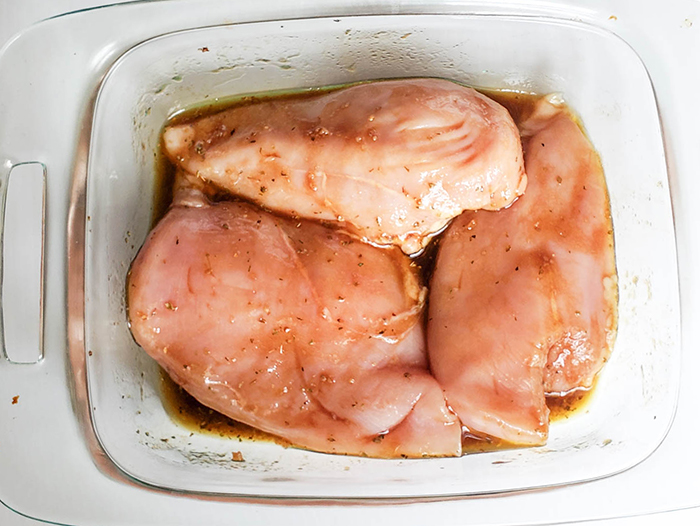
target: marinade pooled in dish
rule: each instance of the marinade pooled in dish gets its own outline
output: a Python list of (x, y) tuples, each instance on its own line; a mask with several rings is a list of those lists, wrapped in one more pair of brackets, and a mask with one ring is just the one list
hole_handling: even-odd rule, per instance
[[(408, 79), (363, 84), (312, 95), (259, 98), (196, 118), (178, 120), (164, 130), (164, 150), (177, 170), (173, 204), (152, 232), (133, 263), (128, 283), (129, 317), (135, 339), (196, 401), (236, 420), (283, 438), (294, 446), (326, 452), (390, 458), (461, 455), (463, 451), (489, 449), (461, 443), (464, 435), (504, 446), (543, 444), (548, 432), (547, 400), (588, 389), (610, 353), (616, 328), (616, 281), (609, 206), (600, 160), (566, 105), (542, 97), (492, 94), (511, 110), (482, 95), (447, 81)], [(350, 120), (342, 110), (350, 91), (360, 87), (415, 96), (389, 97), (369, 117), (356, 110)], [(423, 201), (435, 205), (415, 208), (432, 228), (396, 230), (408, 192), (393, 193), (388, 189), (405, 185), (414, 205)], [(485, 181), (502, 185), (501, 192), (490, 190), (485, 210), (460, 212), (453, 204)], [(443, 98), (454, 90), (473, 103), (459, 128), (444, 125), (455, 120), (455, 102)], [(374, 122), (382, 132), (371, 144), (357, 140), (357, 130)], [(293, 162), (296, 178), (287, 173), (272, 192), (282, 162)], [(398, 166), (403, 144), (407, 168), (370, 170), (373, 165)], [(392, 244), (409, 253), (426, 249), (435, 258), (410, 258)], [(338, 202), (353, 209), (352, 221), (337, 213)], [(242, 128), (254, 142), (230, 141)], [(329, 192), (327, 174), (335, 170), (337, 188)], [(323, 124), (300, 117), (302, 112), (326, 118)], [(244, 127), (231, 125), (236, 114), (248, 119)], [(360, 188), (348, 166), (363, 174)], [(296, 127), (299, 132), (283, 134), (279, 126)], [(319, 172), (324, 174), (322, 187), (312, 183)], [(320, 126), (329, 133), (308, 135)], [(466, 142), (468, 152), (456, 153)]]

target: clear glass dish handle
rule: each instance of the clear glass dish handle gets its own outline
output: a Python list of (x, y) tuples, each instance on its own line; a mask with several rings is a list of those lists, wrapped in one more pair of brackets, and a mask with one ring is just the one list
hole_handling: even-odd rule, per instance
[(45, 204), (47, 166), (38, 160), (11, 164), (9, 170), (0, 172), (0, 353), (5, 361), (15, 364), (32, 364), (40, 362), (43, 358), (44, 268)]

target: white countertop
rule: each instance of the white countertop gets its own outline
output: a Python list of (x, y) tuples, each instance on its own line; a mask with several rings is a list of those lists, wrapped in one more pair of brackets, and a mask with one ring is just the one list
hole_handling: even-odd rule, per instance
[[(203, 524), (224, 512), (237, 524), (329, 522), (347, 523), (372, 522), (411, 524), (474, 524), (486, 519), (496, 500), (501, 506), (522, 509), (528, 523), (549, 524), (553, 517), (618, 518), (585, 523), (612, 526), (667, 524), (700, 524), (700, 456), (691, 442), (700, 434), (700, 422), (695, 383), (700, 373), (700, 356), (692, 330), (700, 324), (700, 274), (697, 270), (700, 259), (700, 231), (691, 227), (700, 224), (700, 208), (693, 202), (700, 189), (700, 128), (695, 125), (700, 117), (700, 100), (696, 94), (700, 82), (700, 2), (691, 0), (634, 2), (630, 1), (605, 2), (601, 0), (586, 3), (592, 18), (602, 20), (635, 48), (647, 66), (656, 90), (663, 124), (673, 150), (668, 151), (671, 189), (676, 223), (682, 310), (683, 366), (679, 404), (675, 420), (666, 439), (648, 459), (626, 472), (598, 481), (533, 493), (483, 499), (469, 499), (430, 503), (392, 506), (315, 507), (232, 503), (211, 503), (197, 521)], [(130, 488), (121, 492), (95, 470), (96, 484), (103, 493), (113, 491), (117, 501), (104, 509), (104, 524), (137, 524), (150, 525), (155, 518), (180, 513), (185, 499), (154, 495)], [(96, 6), (106, 2), (82, 0), (3, 0), (0, 4), (0, 46), (30, 24), (54, 15)], [(0, 503), (0, 524), (7, 526), (37, 524), (35, 520), (22, 516)], [(653, 25), (678, 28), (670, 38), (658, 38)], [(519, 524), (518, 513), (512, 512), (509, 524)], [(74, 506), (90, 506), (77, 495)], [(538, 508), (542, 512), (534, 522), (530, 518)], [(548, 5), (566, 2), (542, 2)]]

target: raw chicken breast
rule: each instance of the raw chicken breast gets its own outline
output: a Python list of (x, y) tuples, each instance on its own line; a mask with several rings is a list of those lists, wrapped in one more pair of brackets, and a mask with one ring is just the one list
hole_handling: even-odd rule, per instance
[(616, 326), (616, 278), (611, 221), (606, 188), (599, 157), (566, 108), (544, 99), (538, 102), (532, 115), (521, 125), (525, 142), (525, 162), (529, 179), (527, 192), (509, 210), (465, 212), (451, 224), (441, 242), (431, 286), (429, 305), (428, 344), (432, 372), (445, 390), (448, 402), (471, 432), (499, 438), (515, 444), (534, 445), (545, 443), (548, 431), (548, 412), (544, 393), (562, 394), (580, 387), (589, 387), (610, 353)]
[(337, 221), (364, 240), (380, 245), (395, 244), (408, 254), (420, 251), (434, 234), (465, 209), (498, 209), (508, 205), (525, 190), (526, 182), (520, 140), (515, 124), (506, 109), (472, 89), (441, 79), (409, 79), (358, 84), (344, 89), (292, 97), (257, 100), (188, 123), (169, 126), (164, 133), (164, 149), (171, 161), (190, 173), (275, 211), (298, 217)]
[(618, 291), (611, 215), (607, 189), (600, 159), (575, 120), (557, 104), (546, 99), (541, 101), (533, 114), (521, 126), (523, 138), (526, 143), (526, 163), (528, 170), (536, 174), (535, 198), (522, 199), (530, 208), (528, 214), (533, 228), (537, 227), (541, 237), (550, 239), (542, 245), (555, 263), (557, 286), (552, 293), (554, 314), (559, 328), (549, 349), (545, 373), (545, 389), (548, 394), (562, 395), (578, 388), (590, 388), (597, 374), (608, 360), (616, 336)]
[(181, 183), (175, 200), (192, 206), (173, 206), (150, 235), (133, 264), (128, 283), (129, 318), (135, 339), (178, 383), (203, 404), (237, 420), (289, 440), (293, 445), (324, 452), (387, 457), (453, 456), (461, 454), (461, 430), (457, 418), (446, 405), (441, 388), (427, 371), (422, 316), (425, 293), (407, 259), (397, 248), (382, 249), (366, 245), (342, 233), (311, 222), (281, 219), (247, 204), (197, 202), (195, 189)]

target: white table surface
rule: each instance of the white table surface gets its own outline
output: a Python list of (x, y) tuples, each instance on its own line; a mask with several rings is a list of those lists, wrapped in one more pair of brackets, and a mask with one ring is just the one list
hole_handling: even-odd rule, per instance
[[(657, 451), (640, 465), (614, 477), (576, 486), (551, 490), (548, 496), (552, 505), (572, 499), (581, 500), (595, 506), (597, 502), (614, 500), (619, 504), (608, 508), (621, 510), (614, 514), (619, 518), (578, 523), (599, 526), (644, 526), (660, 524), (700, 524), (700, 456), (692, 443), (700, 434), (700, 411), (697, 405), (698, 395), (694, 386), (700, 373), (700, 358), (692, 333), (694, 327), (700, 327), (700, 274), (697, 263), (700, 258), (700, 229), (695, 230), (691, 225), (700, 225), (700, 208), (693, 202), (700, 189), (700, 133), (697, 126), (693, 134), (675, 141), (674, 161), (680, 174), (678, 180), (671, 182), (677, 228), (682, 309), (683, 345), (694, 347), (693, 352), (686, 352), (678, 411), (669, 435)], [(700, 83), (700, 2), (691, 0), (665, 2), (652, 0), (634, 5), (633, 1), (604, 2), (589, 1), (590, 8), (607, 9), (616, 16), (648, 16), (650, 11), (657, 11), (659, 24), (677, 24), (688, 31), (683, 40), (663, 43), (668, 61), (662, 65), (678, 69), (683, 66), (683, 85), (667, 86), (655, 76), (655, 67), (646, 62), (659, 91), (673, 89), (675, 101), (673, 107), (665, 108), (660, 94), (660, 109), (666, 125), (670, 127), (683, 116), (700, 120), (700, 97), (696, 94)], [(63, 13), (106, 4), (122, 3), (126, 0), (103, 2), (96, 0), (0, 0), (0, 47), (20, 30), (40, 20)], [(422, 511), (434, 524), (459, 524), (460, 501), (430, 505), (430, 512)], [(42, 523), (18, 514), (0, 503), (0, 526), (14, 526)], [(650, 38), (649, 43), (636, 46), (641, 55), (659, 43)], [(541, 495), (532, 495), (531, 502), (542, 503)], [(379, 516), (389, 517), (386, 509), (378, 510)], [(638, 515), (637, 509), (644, 510), (645, 516)], [(396, 516), (399, 521), (402, 515), (397, 510)], [(337, 513), (345, 513), (349, 511), (340, 509)]]

